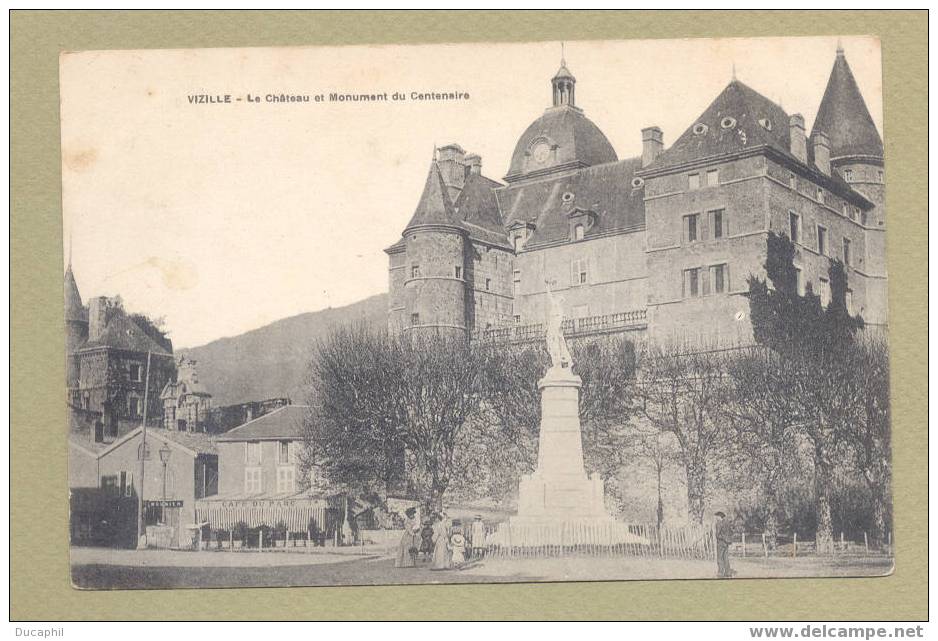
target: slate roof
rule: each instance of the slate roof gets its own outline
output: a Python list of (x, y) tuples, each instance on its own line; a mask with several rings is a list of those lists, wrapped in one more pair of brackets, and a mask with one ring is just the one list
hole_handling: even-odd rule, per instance
[(456, 202), (456, 213), (463, 223), (463, 227), (468, 231), (470, 237), (504, 247), (510, 247), (495, 193), (495, 189), (502, 187), (501, 183), (490, 179), (479, 174), (470, 174)]
[(617, 161), (618, 157), (611, 144), (599, 128), (576, 107), (565, 105), (546, 109), (544, 114), (533, 122), (520, 137), (513, 152), (508, 172), (504, 178), (510, 182), (524, 176), (525, 160), (532, 142), (541, 137), (548, 139), (552, 144), (557, 145), (555, 161), (544, 168), (578, 162), (588, 166)]
[(216, 440), (222, 442), (257, 440), (303, 439), (305, 431), (304, 424), (310, 408), (306, 405), (287, 405), (246, 423), (227, 432)]
[(110, 314), (103, 332), (95, 341), (89, 340), (81, 346), (81, 350), (91, 349), (101, 347), (108, 347), (122, 350), (140, 352), (151, 352), (156, 355), (172, 356), (171, 352), (166, 350), (153, 339), (121, 309), (113, 309)]
[(199, 432), (191, 432), (179, 431), (159, 428), (157, 429), (149, 429), (147, 433), (148, 437), (153, 436), (161, 440), (173, 442), (199, 454), (217, 454), (217, 450), (214, 437), (208, 434)]
[(575, 77), (573, 75), (569, 70), (566, 65), (564, 61), (562, 61), (561, 66), (554, 76), (553, 78), (554, 80), (561, 79), (571, 79), (575, 81)]
[[(645, 170), (650, 172), (666, 167), (682, 165), (699, 159), (727, 154), (762, 145), (770, 147), (790, 157), (789, 116), (779, 105), (737, 80), (733, 80), (727, 86), (695, 121), (677, 139), (673, 145), (659, 155)], [(722, 126), (727, 117), (736, 121), (730, 128)], [(703, 133), (695, 133), (694, 129), (699, 124), (705, 125), (706, 129)], [(772, 129), (767, 129), (759, 120), (765, 120)]]
[(416, 209), (405, 230), (419, 225), (434, 224), (454, 225), (458, 226), (459, 221), (452, 203), (447, 193), (447, 189), (442, 177), (438, 163), (435, 159), (430, 166), (423, 190)]
[(829, 136), (831, 143), (831, 158), (855, 156), (871, 156), (882, 158), (884, 153), (882, 140), (865, 103), (842, 49), (838, 49), (834, 64), (812, 129), (812, 136), (818, 131), (822, 131)]
[[(641, 168), (641, 158), (637, 157), (582, 169), (572, 174), (519, 185), (510, 185), (498, 191), (498, 198), (506, 224), (510, 227), (514, 222), (533, 223), (537, 226), (525, 245), (525, 249), (570, 240), (569, 213), (578, 210), (595, 214), (595, 223), (584, 232), (587, 239), (607, 233), (641, 228), (645, 225), (644, 188), (631, 185), (637, 170)], [(564, 201), (564, 194), (572, 194), (572, 198)]]
[(82, 301), (72, 269), (71, 265), (68, 265), (64, 277), (64, 312), (66, 321), (75, 321), (88, 322), (88, 312), (84, 307)]

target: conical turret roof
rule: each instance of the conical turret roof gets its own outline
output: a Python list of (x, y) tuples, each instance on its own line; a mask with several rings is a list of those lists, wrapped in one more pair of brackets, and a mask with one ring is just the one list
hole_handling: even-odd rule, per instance
[(70, 263), (65, 273), (64, 280), (64, 309), (66, 321), (76, 321), (87, 322), (87, 313), (83, 305), (82, 301)]
[(831, 140), (831, 159), (855, 156), (872, 156), (878, 158), (883, 158), (883, 145), (882, 140), (870, 114), (842, 49), (838, 48), (834, 64), (812, 130), (812, 136), (819, 131), (826, 133)]
[(447, 190), (437, 161), (435, 159), (430, 166), (424, 188), (416, 209), (406, 229), (421, 225), (427, 225), (440, 224), (460, 227), (460, 223), (452, 203), (447, 194)]

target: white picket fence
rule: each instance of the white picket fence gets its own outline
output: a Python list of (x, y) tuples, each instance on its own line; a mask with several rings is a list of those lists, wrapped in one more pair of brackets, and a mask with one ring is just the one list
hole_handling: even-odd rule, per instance
[(715, 559), (715, 539), (711, 526), (659, 527), (653, 524), (630, 524), (615, 522), (547, 524), (543, 525), (527, 524), (519, 525), (506, 522), (487, 530), (484, 548), (487, 556), (529, 558), (568, 556), (604, 556)]

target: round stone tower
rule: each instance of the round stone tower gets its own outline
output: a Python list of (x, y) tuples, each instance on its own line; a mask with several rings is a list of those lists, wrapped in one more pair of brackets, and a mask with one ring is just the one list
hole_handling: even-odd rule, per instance
[(405, 314), (403, 321), (405, 331), (463, 338), (467, 337), (466, 308), (466, 268), (467, 232), (461, 224), (449, 195), (450, 187), (445, 180), (438, 160), (434, 156), (421, 198), (413, 217), (403, 232), (406, 250), (404, 293)]
[(64, 312), (66, 343), (66, 379), (67, 387), (72, 388), (77, 387), (79, 374), (78, 361), (74, 353), (88, 338), (88, 313), (83, 304), (70, 263), (64, 275)]

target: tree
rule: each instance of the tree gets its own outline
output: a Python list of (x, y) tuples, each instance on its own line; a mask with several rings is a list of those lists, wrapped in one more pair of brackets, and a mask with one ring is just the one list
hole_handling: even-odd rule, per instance
[(673, 433), (666, 432), (649, 425), (642, 425), (636, 427), (631, 433), (629, 450), (637, 459), (646, 463), (654, 473), (656, 478), (657, 501), (656, 506), (656, 520), (659, 533), (664, 519), (663, 485), (662, 478), (667, 469), (680, 462), (680, 457), (674, 442)]
[(312, 439), (321, 454), (323, 471), (332, 481), (348, 485), (377, 484), (389, 488), (405, 467), (426, 509), (440, 512), (444, 495), (452, 481), (460, 435), (472, 418), (479, 414), (482, 353), (464, 340), (441, 335), (413, 334), (390, 336), (359, 327), (335, 331), (320, 344), (313, 357), (311, 383), (318, 399), (308, 427), (315, 434)]
[(689, 517), (698, 524), (703, 523), (708, 483), (708, 468), (725, 444), (724, 417), (723, 413), (730, 389), (727, 378), (724, 353), (716, 350), (688, 352), (675, 345), (661, 347), (649, 347), (643, 355), (639, 367), (638, 401), (643, 415), (655, 429), (674, 434), (685, 474)]
[(793, 395), (792, 381), (787, 377), (779, 357), (770, 350), (758, 348), (738, 352), (729, 360), (728, 369), (733, 388), (733, 402), (726, 406), (735, 437), (732, 442), (741, 455), (739, 459), (750, 481), (755, 480), (763, 500), (763, 526), (768, 549), (774, 549), (777, 541), (778, 529), (779, 494), (787, 474), (792, 471), (796, 447), (798, 427), (795, 423), (796, 412), (792, 405)]
[(847, 424), (855, 463), (870, 491), (872, 502), (872, 519), (871, 544), (878, 548), (884, 544), (888, 525), (888, 514), (891, 502), (891, 444), (888, 349), (884, 340), (877, 338), (872, 338), (855, 346), (857, 365), (851, 369), (857, 410), (855, 419)]
[(795, 246), (787, 237), (770, 231), (767, 238), (766, 276), (772, 284), (771, 289), (765, 280), (750, 275), (748, 294), (754, 336), (757, 342), (773, 350), (779, 358), (777, 365), (784, 372), (783, 379), (791, 384), (790, 420), (811, 440), (814, 451), (815, 494), (817, 522), (816, 543), (818, 550), (831, 550), (833, 546), (831, 507), (831, 492), (833, 473), (843, 448), (842, 438), (849, 423), (852, 409), (849, 391), (841, 385), (850, 359), (846, 357), (857, 329), (864, 327), (862, 319), (849, 314), (846, 303), (847, 275), (842, 263), (832, 260), (828, 270), (831, 298), (826, 311), (809, 287), (804, 296), (799, 295), (794, 260)]

